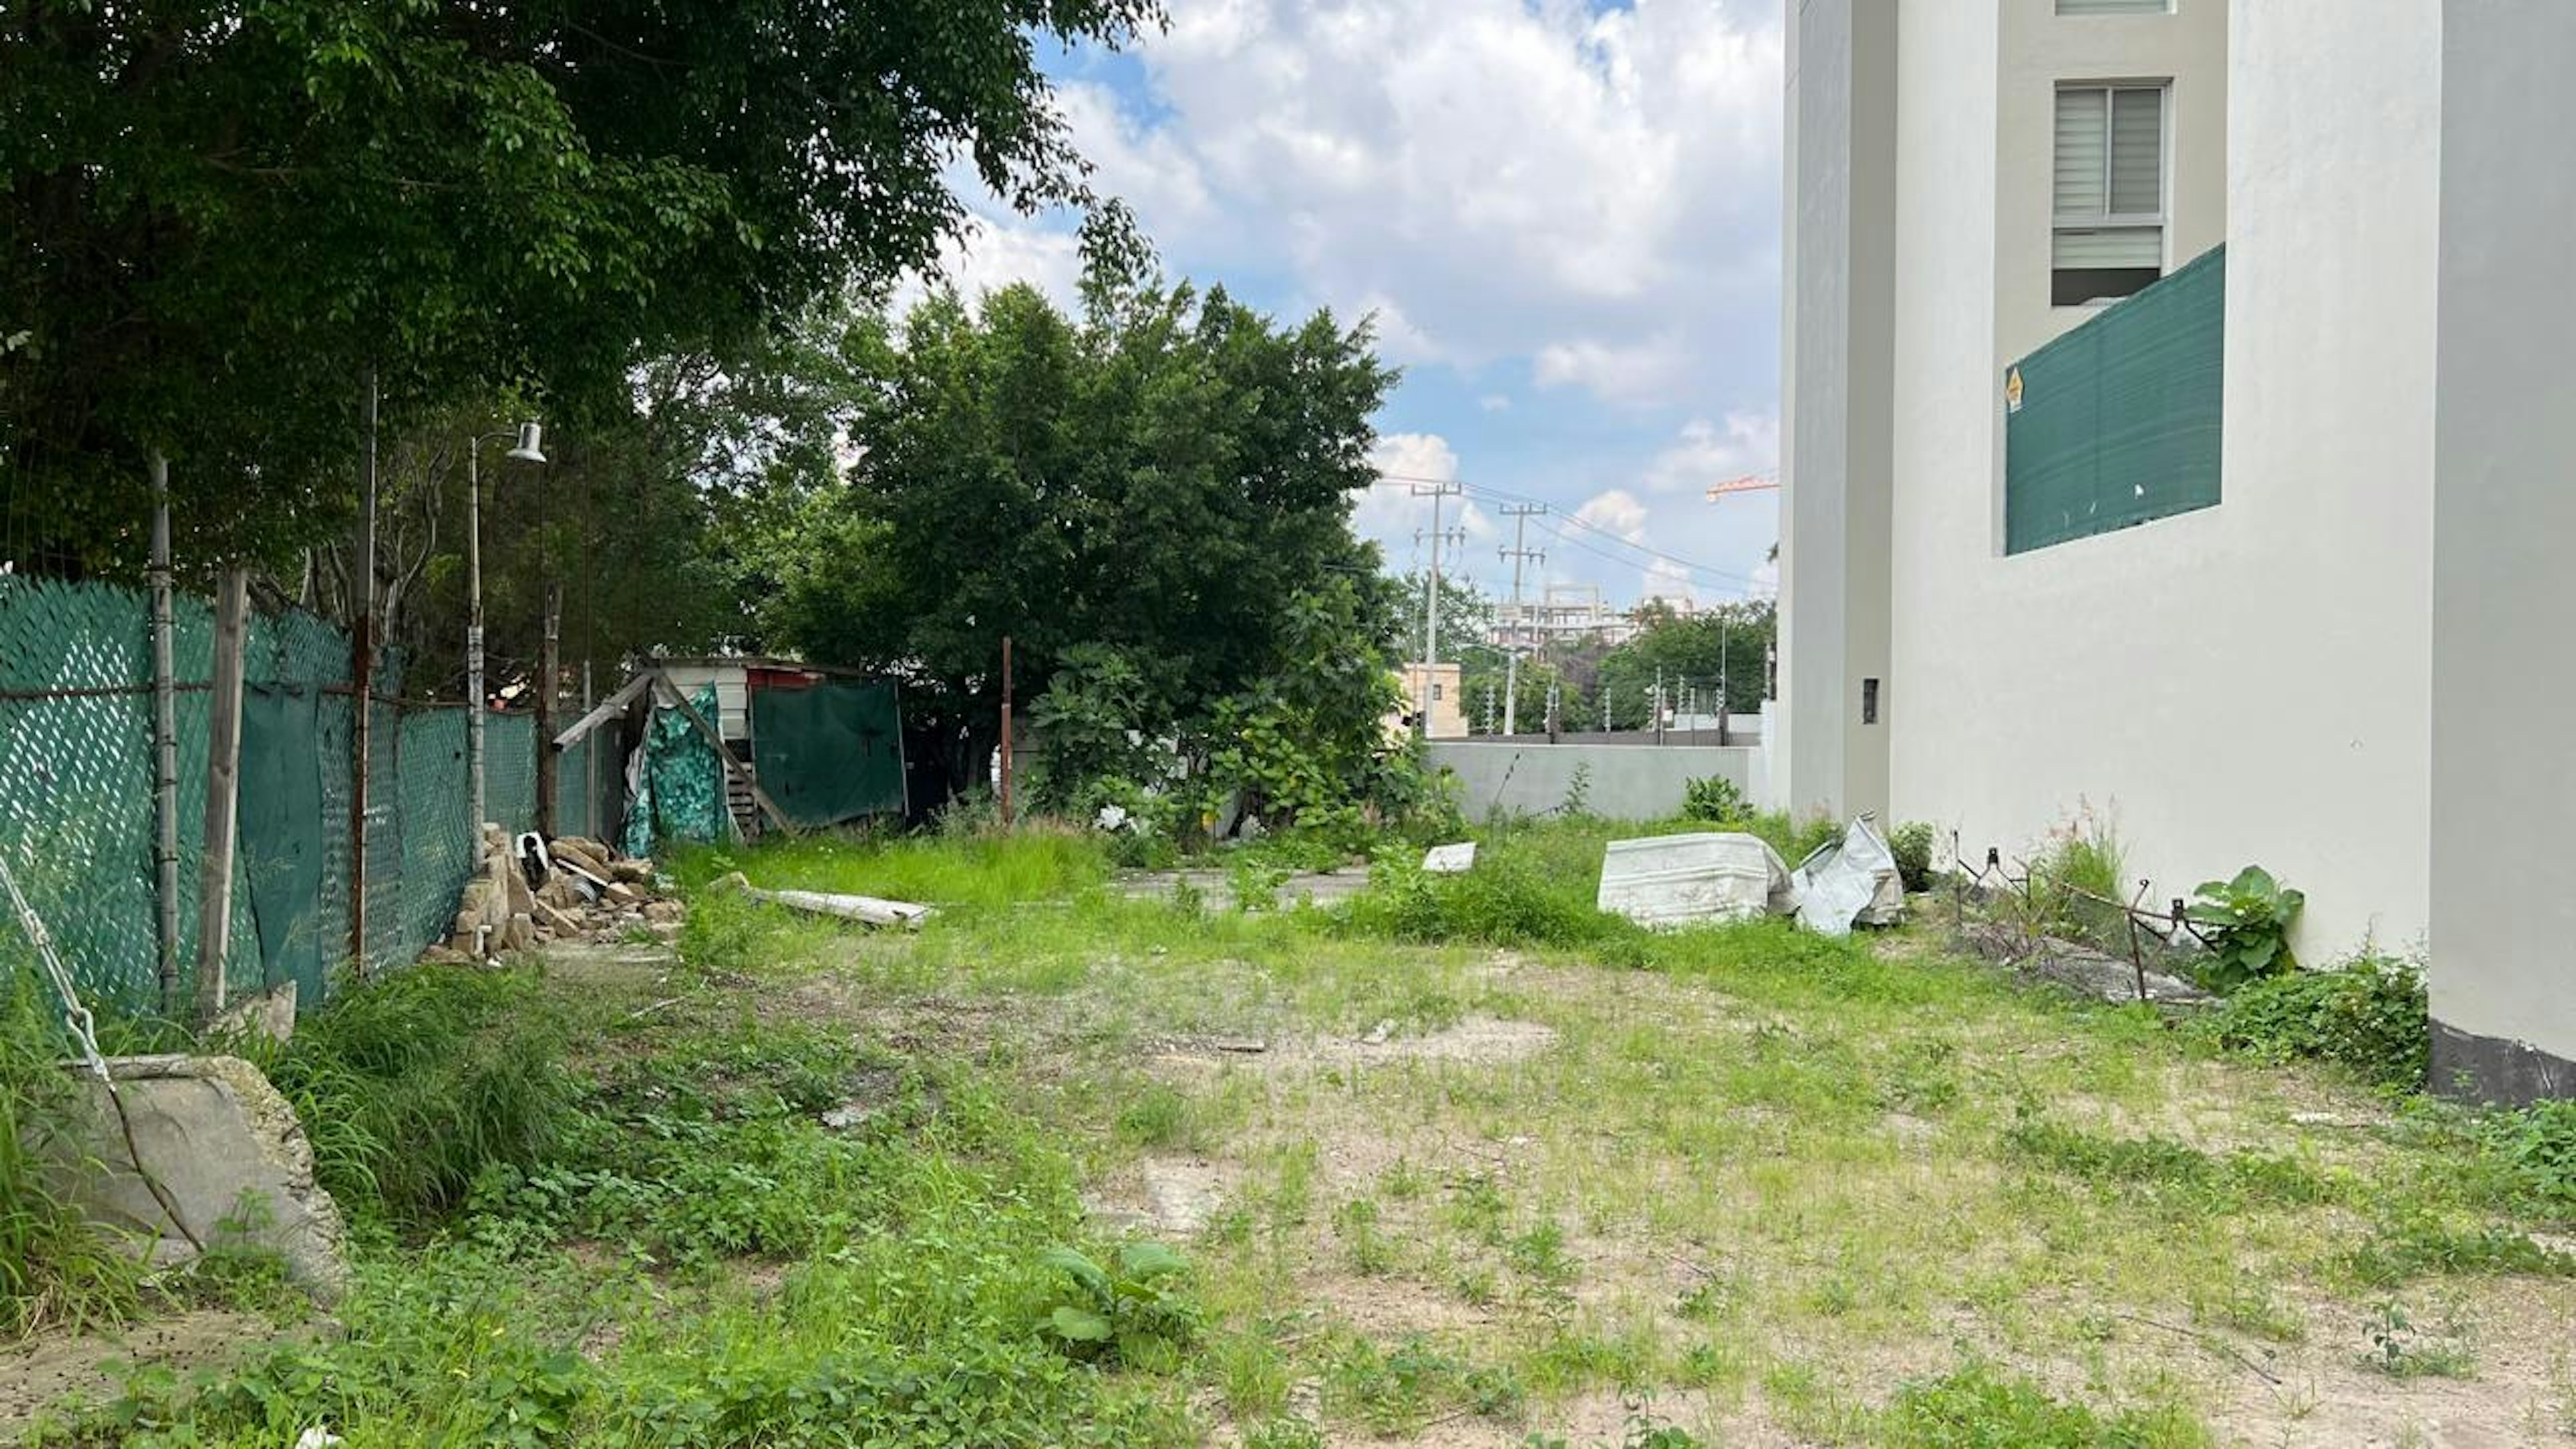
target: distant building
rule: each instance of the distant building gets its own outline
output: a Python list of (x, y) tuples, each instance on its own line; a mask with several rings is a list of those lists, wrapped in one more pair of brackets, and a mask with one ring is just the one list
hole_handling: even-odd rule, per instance
[[(1461, 666), (1453, 661), (1428, 666), (1429, 704), (1429, 727), (1425, 733), (1429, 739), (1465, 738), (1469, 731), (1460, 696)], [(1417, 661), (1404, 664), (1400, 672), (1405, 701), (1398, 714), (1389, 720), (1391, 732), (1410, 733), (1424, 698), (1426, 666)]]
[(2576, 1093), (2576, 896), (2565, 884), (2576, 685), (2557, 637), (2576, 612), (2576, 288), (2565, 285), (2567, 237), (2576, 232), (2576, 168), (2545, 162), (2549, 138), (2576, 133), (2576, 3), (2523, 0), (1806, 0), (1789, 6), (1781, 687), (1769, 798), (1796, 811), (1877, 811), (1959, 830), (1965, 849), (2027, 853), (2085, 802), (2113, 811), (2131, 866), (2164, 902), (2254, 860), (2307, 892), (2300, 953), (2318, 964), (2363, 945), (2428, 954), (2436, 1084), (2507, 1098)]
[(1551, 585), (1539, 601), (1517, 604), (1506, 601), (1495, 604), (1487, 641), (1499, 648), (1518, 648), (1534, 652), (1552, 646), (1572, 647), (1594, 642), (1613, 648), (1631, 641), (1641, 631), (1641, 615), (1656, 607), (1679, 617), (1690, 617), (1696, 605), (1689, 598), (1648, 600), (1634, 609), (1621, 610), (1605, 602), (1597, 585)]

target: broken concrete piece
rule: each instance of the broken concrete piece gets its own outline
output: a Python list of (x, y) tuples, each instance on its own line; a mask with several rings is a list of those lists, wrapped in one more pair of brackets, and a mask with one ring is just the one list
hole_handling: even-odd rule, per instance
[(277, 987), (242, 998), (224, 1009), (212, 1024), (209, 1035), (218, 1040), (246, 1040), (262, 1038), (282, 1044), (291, 1038), (296, 1021), (298, 990), (296, 982), (290, 978)]
[(1476, 853), (1476, 842), (1469, 841), (1435, 846), (1426, 853), (1421, 868), (1428, 873), (1461, 873), (1471, 869)]
[(619, 883), (634, 885), (649, 883), (654, 873), (654, 863), (648, 859), (632, 859), (609, 862), (610, 878)]
[(642, 909), (642, 915), (647, 922), (677, 922), (684, 918), (684, 908), (680, 902), (665, 900), (653, 900), (645, 903)]
[[(108, 1066), (131, 1124), (136, 1152), (129, 1158), (123, 1129), (104, 1085), (83, 1073), (76, 1128), (40, 1145), (56, 1190), (94, 1221), (140, 1234), (156, 1260), (183, 1260), (195, 1254), (195, 1245), (239, 1244), (274, 1251), (283, 1261), (290, 1280), (327, 1303), (345, 1288), (349, 1274), (342, 1254), (343, 1224), (337, 1205), (315, 1180), (310, 1145), (290, 1105), (252, 1064), (230, 1056), (148, 1056), (110, 1059)], [(177, 1210), (177, 1224), (135, 1169), (136, 1156)]]
[(1741, 833), (1702, 833), (1610, 842), (1606, 849), (1595, 906), (1651, 927), (1674, 927), (1745, 919), (1790, 908), (1789, 872), (1779, 856), (1760, 838)]

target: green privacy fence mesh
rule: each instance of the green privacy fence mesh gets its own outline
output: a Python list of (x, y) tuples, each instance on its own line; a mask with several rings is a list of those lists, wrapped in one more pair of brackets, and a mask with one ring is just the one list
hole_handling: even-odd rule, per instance
[[(0, 844), (87, 996), (140, 1010), (156, 1004), (159, 990), (154, 901), (150, 609), (145, 593), (114, 585), (0, 576)], [(245, 690), (230, 980), (239, 988), (297, 980), (307, 1004), (322, 999), (331, 966), (349, 956), (354, 855), (351, 826), (354, 707), (348, 638), (326, 621), (299, 613), (253, 617), (245, 634)], [(372, 703), (367, 831), (368, 957), (379, 965), (405, 963), (447, 932), (475, 851), (461, 708)], [(179, 958), (183, 975), (195, 964), (213, 644), (212, 609), (203, 599), (174, 600), (174, 677), (178, 682)], [(497, 818), (515, 830), (534, 827), (537, 734), (530, 716), (492, 714), (486, 734), (488, 791)], [(567, 751), (557, 798), (582, 805), (558, 819), (563, 830), (593, 829), (587, 755)], [(401, 661), (386, 659), (376, 687), (397, 693)]]
[(751, 690), (749, 700), (754, 757), (759, 782), (787, 817), (803, 827), (829, 826), (868, 816), (901, 812), (906, 802), (897, 695), (894, 684), (825, 680), (804, 688), (768, 687)]
[(2213, 250), (2023, 359), (2006, 373), (2006, 551), (2017, 553), (2218, 504), (2219, 500), (2225, 289), (2224, 247)]

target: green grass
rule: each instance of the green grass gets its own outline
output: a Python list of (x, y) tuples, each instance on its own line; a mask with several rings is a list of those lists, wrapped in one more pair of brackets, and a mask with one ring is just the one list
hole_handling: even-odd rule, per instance
[[(1654, 934), (1592, 911), (1602, 844), (1627, 828), (1571, 820), (1488, 831), (1469, 875), (1424, 877), (1411, 849), (1382, 851), (1369, 891), (1342, 910), (1210, 910), (1204, 902), (1126, 899), (1095, 841), (1064, 832), (811, 840), (672, 858), (694, 901), (672, 981), (421, 972), (359, 994), (271, 1066), (313, 1114), (327, 1177), (369, 1221), (345, 1336), (297, 1341), (197, 1385), (141, 1379), (64, 1441), (249, 1449), (326, 1420), (355, 1449), (430, 1443), (941, 1444), (1313, 1444), (1466, 1424), (1512, 1443), (1727, 1443), (1734, 1423), (1838, 1446), (2188, 1446), (2234, 1439), (2239, 1368), (2202, 1340), (2349, 1365), (2360, 1344), (2308, 1326), (2434, 1288), (2472, 1312), (2501, 1279), (2576, 1317), (2576, 1283), (2527, 1229), (2558, 1221), (2563, 1119), (2381, 1108), (2370, 1091), (2293, 1053), (2258, 1052), (2157, 1016), (2023, 991), (1918, 928), (1833, 941), (1775, 922)], [(1153, 1173), (1179, 1171), (1215, 1196), (1153, 1331), (1107, 1348), (1050, 1330), (1070, 1286), (1055, 1247), (1117, 1261), (1083, 1194), (1150, 1205)], [(938, 906), (921, 932), (861, 932), (704, 889), (736, 868), (762, 886), (869, 892)], [(2362, 1132), (2299, 1125), (2320, 1101), (2375, 1124)], [(1480, 1055), (1497, 1023), (1545, 1040)], [(2434, 1372), (2447, 1339), (2404, 1344)]]
[(0, 952), (0, 1343), (46, 1328), (108, 1327), (131, 1318), (142, 1304), (141, 1272), (119, 1243), (81, 1219), (61, 1197), (39, 1151), (62, 1140), (75, 1121), (76, 1082), (62, 1068), (69, 1041), (58, 1020), (58, 1006), (28, 963)]

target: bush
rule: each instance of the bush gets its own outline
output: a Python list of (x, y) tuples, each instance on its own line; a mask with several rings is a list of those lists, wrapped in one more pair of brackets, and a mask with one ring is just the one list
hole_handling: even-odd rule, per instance
[(2287, 939), (2303, 906), (2303, 893), (2282, 885), (2259, 866), (2248, 865), (2229, 881), (2203, 882), (2189, 911), (2192, 920), (2216, 927), (2216, 936), (2201, 972), (2204, 986), (2226, 993), (2262, 977), (2284, 975), (2297, 970)]
[(1640, 929), (1622, 918), (1601, 913), (1593, 904), (1594, 876), (1546, 871), (1539, 862), (1509, 851), (1486, 849), (1471, 871), (1454, 874), (1426, 873), (1410, 860), (1387, 860), (1373, 868), (1371, 888), (1352, 899), (1337, 919), (1340, 930), (1409, 942), (1467, 941), (1490, 945), (1571, 947), (1596, 945)]
[(2366, 954), (2335, 970), (2293, 973), (2251, 981), (2203, 1016), (2196, 1027), (2222, 1047), (2275, 1063), (2312, 1059), (2338, 1064), (2378, 1087), (2409, 1092), (2423, 1086), (2430, 1056), (2426, 990), (2421, 966), (2401, 959)]
[(552, 1009), (541, 1000), (532, 975), (424, 965), (342, 993), (303, 1024), (289, 1043), (266, 1050), (259, 1064), (296, 1109), (315, 1151), (317, 1175), (343, 1207), (378, 1213), (397, 1226), (419, 1226), (463, 1202), (476, 1177), (494, 1163), (529, 1165), (550, 1148), (573, 1104), (572, 1086), (561, 1065), (564, 1043)]
[(1731, 781), (1719, 775), (1686, 781), (1683, 814), (1685, 818), (1731, 825), (1742, 820), (1752, 812), (1741, 792)]
[(1936, 829), (1928, 822), (1912, 822), (1898, 826), (1889, 833), (1887, 842), (1894, 858), (1905, 889), (1909, 894), (1931, 890), (1934, 884), (1932, 865), (1937, 843)]

